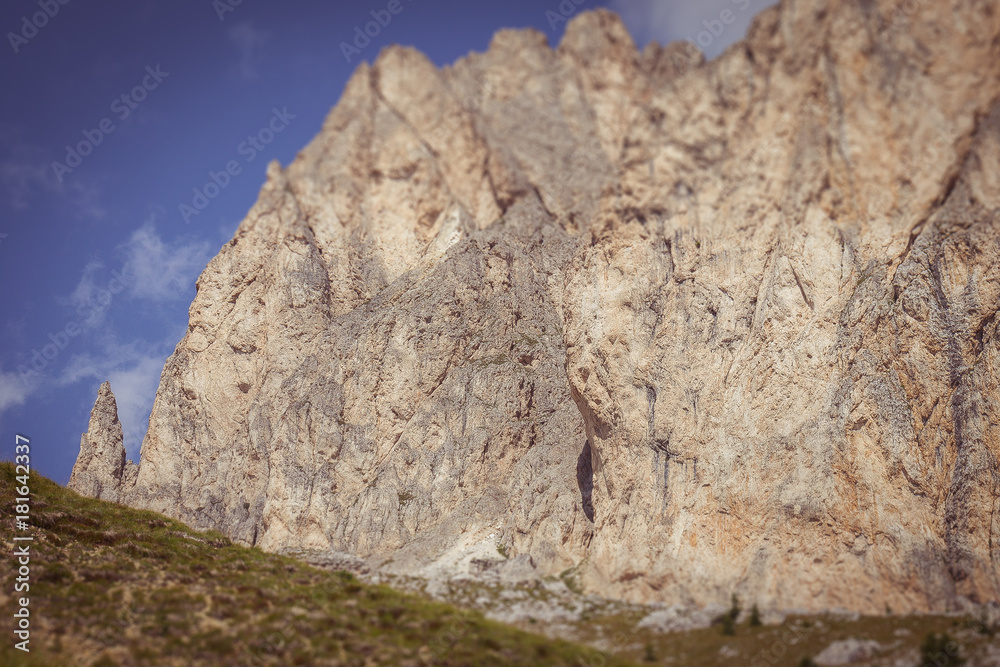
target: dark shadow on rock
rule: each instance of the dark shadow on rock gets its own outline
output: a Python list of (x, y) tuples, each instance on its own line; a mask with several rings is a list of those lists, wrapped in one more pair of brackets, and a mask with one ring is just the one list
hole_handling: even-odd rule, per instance
[(594, 510), (592, 502), (593, 480), (593, 471), (591, 453), (591, 446), (588, 440), (585, 444), (578, 458), (577, 465), (577, 481), (581, 493), (583, 510), (587, 518), (592, 522), (594, 521)]

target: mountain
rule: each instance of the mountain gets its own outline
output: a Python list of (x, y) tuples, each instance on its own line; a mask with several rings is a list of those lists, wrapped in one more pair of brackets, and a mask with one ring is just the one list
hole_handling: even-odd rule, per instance
[(539, 578), (573, 570), (585, 591), (635, 602), (702, 606), (728, 601), (732, 592), (766, 610), (949, 611), (1000, 599), (1000, 442), (997, 315), (1000, 306), (1000, 13), (991, 2), (786, 0), (757, 16), (746, 38), (709, 63), (688, 44), (637, 48), (617, 16), (601, 9), (575, 17), (555, 50), (537, 30), (501, 30), (488, 47), (440, 70), (413, 49), (391, 47), (356, 71), (314, 140), (285, 168), (272, 163), (256, 204), (198, 281), (187, 332), (164, 367), (137, 471), (127, 463), (103, 387), (70, 485), (83, 492), (156, 511), (271, 552), (290, 548), (351, 554), (382, 572), (427, 577), (461, 575), (498, 551)]

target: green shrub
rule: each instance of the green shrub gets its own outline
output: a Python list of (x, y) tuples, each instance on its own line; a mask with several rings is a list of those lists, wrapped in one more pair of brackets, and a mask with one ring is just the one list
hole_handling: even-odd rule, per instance
[(930, 633), (925, 639), (921, 647), (921, 655), (920, 666), (933, 665), (937, 667), (957, 667), (966, 663), (965, 659), (960, 656), (960, 646), (946, 633)]
[(409, 491), (405, 491), (401, 492), (397, 492), (398, 502), (398, 508), (401, 509), (407, 505), (413, 500), (415, 499), (415, 495)]
[(644, 662), (657, 662), (656, 654), (652, 645), (647, 643), (644, 650)]
[(728, 613), (729, 617), (735, 622), (739, 615), (741, 611), (741, 609), (738, 596), (734, 593), (731, 596), (731, 607)]
[(713, 625), (717, 624), (721, 626), (722, 635), (736, 635), (736, 621), (741, 611), (738, 597), (735, 593), (731, 595), (731, 607), (728, 611), (713, 619)]

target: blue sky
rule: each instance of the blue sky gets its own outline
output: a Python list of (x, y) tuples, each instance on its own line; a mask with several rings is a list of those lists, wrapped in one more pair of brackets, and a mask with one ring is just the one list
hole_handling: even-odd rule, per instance
[[(442, 0), (398, 0), (397, 13), (349, 63), (342, 49), (377, 11), (384, 21), (390, 1), (248, 0), (8, 0), (0, 10), (0, 87), (0, 362), (0, 456), (12, 459), (16, 433), (31, 438), (33, 467), (63, 484), (68, 480), (99, 384), (109, 379), (118, 401), (129, 455), (136, 460), (163, 364), (184, 333), (195, 281), (209, 259), (227, 242), (254, 201), (270, 159), (286, 164), (314, 137), (354, 68), (390, 43), (413, 45), (441, 66), (487, 46), (494, 31), (504, 27), (536, 27), (556, 46), (566, 25), (561, 17), (603, 5), (620, 12), (639, 44), (687, 39), (701, 43), (710, 58), (741, 37), (751, 16), (773, 2), (766, 0), (658, 0), (461, 2)], [(246, 141), (265, 127), (275, 130), (268, 144)], [(219, 186), (207, 188), (214, 197), (196, 201), (195, 188), (204, 192), (213, 172)]]

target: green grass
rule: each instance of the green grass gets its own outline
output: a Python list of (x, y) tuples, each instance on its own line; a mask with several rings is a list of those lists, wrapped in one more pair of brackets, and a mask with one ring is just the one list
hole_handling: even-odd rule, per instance
[[(847, 638), (874, 639), (887, 649), (876, 660), (858, 663), (862, 665), (894, 664), (909, 652), (929, 647), (936, 652), (953, 640), (961, 657), (983, 656), (988, 644), (997, 641), (995, 637), (980, 630), (981, 626), (972, 619), (936, 615), (918, 616), (872, 616), (851, 620), (829, 616), (796, 616), (787, 618), (782, 624), (755, 626), (746, 621), (737, 625), (733, 636), (723, 635), (718, 627), (663, 634), (635, 630), (635, 617), (624, 615), (616, 621), (612, 618), (594, 619), (578, 630), (578, 637), (584, 633), (609, 639), (612, 653), (640, 662), (646, 660), (650, 652), (661, 660), (666, 656), (673, 657), (673, 665), (695, 665), (709, 667), (758, 664), (791, 667), (806, 664), (833, 642)], [(947, 639), (929, 642), (929, 635), (947, 635)], [(613, 637), (627, 638), (616, 646)], [(719, 652), (725, 645), (727, 652)]]
[[(731, 608), (719, 616), (731, 620), (734, 634), (724, 634), (720, 623), (707, 628), (682, 632), (660, 633), (637, 627), (638, 622), (650, 611), (640, 605), (588, 597), (575, 593), (577, 602), (588, 601), (579, 620), (568, 625), (557, 619), (554, 627), (541, 618), (517, 623), (520, 628), (544, 633), (557, 632), (563, 637), (600, 646), (612, 654), (645, 664), (660, 664), (727, 667), (737, 665), (761, 664), (779, 667), (797, 667), (811, 660), (834, 641), (851, 638), (876, 640), (886, 651), (875, 660), (860, 665), (910, 664), (905, 661), (916, 655), (931, 633), (946, 634), (956, 643), (960, 656), (969, 658), (969, 664), (992, 664), (986, 659), (987, 645), (997, 642), (996, 629), (989, 628), (982, 619), (939, 615), (913, 616), (863, 616), (853, 619), (831, 615), (791, 616), (779, 624), (767, 625), (753, 623), (755, 603), (750, 602), (750, 612), (741, 616), (742, 601), (731, 598)], [(477, 609), (485, 613), (502, 609), (511, 589), (466, 583), (452, 587), (446, 599), (457, 607)], [(518, 587), (519, 600), (545, 601), (569, 608), (575, 604), (538, 586)], [(572, 578), (572, 567), (559, 577), (564, 581)], [(943, 646), (940, 639), (934, 647)]]
[(560, 573), (559, 577), (570, 591), (578, 595), (582, 595), (584, 591), (578, 579), (578, 571), (580, 564), (578, 565), (567, 569)]
[[(627, 665), (626, 661), (583, 646), (548, 639), (483, 619), (482, 615), (383, 587), (363, 584), (348, 572), (325, 572), (293, 559), (238, 545), (216, 532), (198, 532), (156, 513), (85, 498), (33, 473), (30, 478), (32, 531), (30, 596), (31, 632), (30, 655), (14, 649), (9, 636), (0, 646), (0, 664), (7, 665), (491, 665), (577, 665), (596, 660), (608, 665)], [(0, 462), (0, 507), (14, 506), (14, 467), (8, 462)], [(4, 591), (12, 591), (16, 575), (12, 558), (4, 558), (0, 571)], [(0, 522), (0, 537), (5, 545), (13, 544), (14, 529), (10, 520)]]

